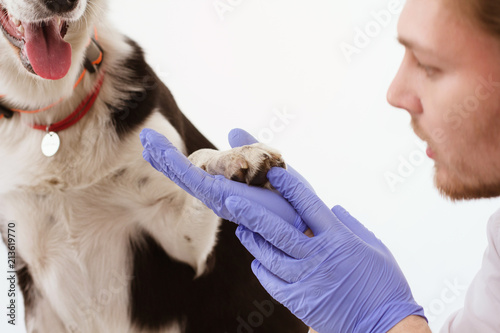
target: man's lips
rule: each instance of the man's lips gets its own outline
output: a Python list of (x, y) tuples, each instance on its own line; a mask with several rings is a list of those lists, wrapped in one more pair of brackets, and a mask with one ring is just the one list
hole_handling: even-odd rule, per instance
[(426, 151), (426, 153), (429, 158), (434, 159), (435, 155), (435, 153), (429, 146)]
[(414, 132), (422, 141), (426, 142), (428, 146), (426, 152), (427, 156), (432, 159), (435, 159), (436, 154), (432, 148), (431, 147), (429, 142), (432, 142), (422, 129), (419, 123), (416, 118), (412, 117), (411, 122), (411, 126)]
[(435, 159), (436, 154), (432, 148), (431, 148), (429, 143), (428, 142), (425, 138), (415, 131), (415, 133), (419, 139), (420, 139), (426, 143), (427, 143), (427, 147), (426, 152), (427, 156), (432, 159)]

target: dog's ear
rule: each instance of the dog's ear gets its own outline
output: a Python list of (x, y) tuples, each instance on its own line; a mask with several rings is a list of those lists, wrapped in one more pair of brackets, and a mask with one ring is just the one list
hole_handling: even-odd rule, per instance
[(14, 113), (13, 111), (5, 107), (1, 104), (0, 105), (0, 114), (4, 115), (5, 119), (6, 117), (7, 119), (12, 117)]

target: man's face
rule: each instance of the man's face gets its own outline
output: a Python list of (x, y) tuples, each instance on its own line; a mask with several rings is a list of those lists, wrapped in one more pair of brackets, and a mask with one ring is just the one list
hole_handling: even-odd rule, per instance
[(412, 117), (412, 124), (416, 134), (428, 143), (428, 154), (435, 162), (435, 184), (442, 193), (453, 199), (464, 199), (500, 196), (500, 39), (486, 33), (470, 21), (462, 17), (458, 9), (450, 7), (447, 0), (408, 0), (402, 13), (398, 26), (399, 41), (406, 47), (406, 52), (399, 70), (388, 92), (388, 101), (393, 106), (406, 109)]

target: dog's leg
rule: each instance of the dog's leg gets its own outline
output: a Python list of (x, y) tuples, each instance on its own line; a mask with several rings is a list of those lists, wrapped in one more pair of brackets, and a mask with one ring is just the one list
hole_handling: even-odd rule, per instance
[[(26, 330), (28, 333), (45, 332), (63, 333), (68, 331), (60, 319), (56, 314), (47, 298), (48, 297), (41, 297), (37, 298), (36, 302), (30, 309), (25, 311), (25, 316)], [(70, 333), (75, 333), (79, 332), (78, 330), (74, 330)]]
[(268, 171), (273, 167), (281, 167), (286, 168), (286, 165), (279, 152), (261, 143), (255, 144), (231, 149), (227, 151), (218, 151), (210, 149), (202, 149), (195, 152), (189, 156), (191, 162), (213, 175), (222, 175), (229, 179), (246, 183), (250, 185), (265, 187), (270, 187), (269, 183), (266, 176)]
[[(59, 317), (53, 309), (47, 297), (42, 296), (33, 283), (32, 277), (24, 260), (23, 260), (16, 251), (15, 256), (15, 263), (17, 282), (23, 294), (25, 310), (24, 308), (26, 328), (27, 333), (38, 332), (47, 332), (62, 333), (67, 331)], [(7, 238), (8, 232), (8, 220), (0, 214), (0, 230), (4, 243), (8, 244)]]

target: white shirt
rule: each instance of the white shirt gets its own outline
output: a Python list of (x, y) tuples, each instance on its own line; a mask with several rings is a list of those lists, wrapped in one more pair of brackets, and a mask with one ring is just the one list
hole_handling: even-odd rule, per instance
[(482, 266), (469, 287), (466, 295), (464, 308), (452, 314), (447, 320), (440, 333), (496, 333), (500, 332), (500, 209), (489, 220), (487, 229), (488, 237), (488, 246), (484, 255)]

